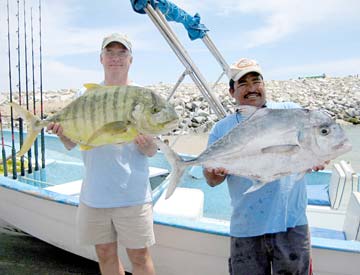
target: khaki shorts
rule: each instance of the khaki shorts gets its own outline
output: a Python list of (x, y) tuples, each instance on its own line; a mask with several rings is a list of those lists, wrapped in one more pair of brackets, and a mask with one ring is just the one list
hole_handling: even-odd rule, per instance
[(80, 203), (77, 213), (77, 239), (79, 244), (88, 245), (92, 245), (116, 242), (117, 241), (124, 247), (132, 249), (138, 249), (148, 247), (154, 244), (155, 240), (153, 228), (153, 221), (152, 204), (150, 203), (128, 207), (110, 208), (95, 208), (89, 207), (82, 203)]

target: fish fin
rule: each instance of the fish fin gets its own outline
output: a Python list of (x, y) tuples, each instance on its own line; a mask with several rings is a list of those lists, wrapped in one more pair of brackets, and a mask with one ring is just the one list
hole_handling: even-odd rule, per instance
[(298, 173), (296, 176), (295, 181), (298, 181), (302, 179), (308, 172), (308, 170), (307, 170), (304, 172)]
[(168, 187), (166, 192), (165, 199), (169, 199), (175, 190), (185, 170), (187, 165), (181, 157), (177, 155), (177, 153), (173, 151), (170, 147), (158, 138), (156, 139), (154, 139), (154, 140), (158, 147), (164, 154), (166, 158), (172, 167), (171, 172), (167, 177), (166, 179)]
[(80, 150), (85, 151), (93, 149), (95, 147), (88, 145), (79, 145)]
[(300, 146), (298, 145), (287, 144), (283, 145), (278, 145), (266, 147), (261, 149), (261, 152), (264, 153), (296, 153), (300, 148)]
[(93, 133), (93, 135), (87, 140), (86, 144), (90, 144), (94, 143), (94, 141), (104, 135), (108, 135), (112, 136), (126, 133), (129, 129), (127, 123), (126, 123), (122, 121), (116, 121), (104, 125)]
[(254, 192), (258, 190), (267, 184), (265, 183), (267, 182), (253, 181), (253, 185), (242, 194), (248, 194)]
[(17, 114), (23, 119), (24, 119), (28, 127), (28, 131), (26, 137), (26, 138), (19, 152), (17, 152), (17, 156), (23, 156), (31, 147), (41, 130), (49, 124), (49, 122), (47, 121), (41, 120), (35, 116), (30, 112), (22, 107), (18, 104), (14, 102), (11, 102), (10, 105)]
[(97, 88), (102, 87), (101, 85), (94, 83), (85, 83), (83, 86), (88, 90), (94, 89)]
[(254, 106), (248, 105), (242, 105), (238, 106), (238, 107), (236, 111), (237, 112), (246, 117), (248, 117), (252, 115), (258, 110), (259, 110), (259, 108)]
[(144, 105), (140, 103), (135, 105), (131, 114), (134, 119), (138, 121), (140, 121), (142, 116), (143, 116), (144, 112)]
[(248, 105), (241, 105), (237, 108), (236, 112), (240, 114), (244, 117), (243, 123), (251, 119), (255, 113), (259, 110), (265, 110), (264, 108), (260, 108)]

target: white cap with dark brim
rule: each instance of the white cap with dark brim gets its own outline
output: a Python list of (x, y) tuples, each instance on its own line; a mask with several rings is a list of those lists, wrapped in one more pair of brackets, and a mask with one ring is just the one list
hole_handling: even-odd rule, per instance
[(228, 75), (229, 78), (235, 81), (237, 81), (245, 75), (252, 72), (256, 72), (262, 76), (262, 71), (260, 67), (256, 61), (254, 60), (249, 59), (245, 58), (242, 58), (235, 63), (231, 65), (230, 66), (229, 70)]
[(132, 52), (132, 44), (127, 36), (123, 34), (118, 33), (114, 33), (104, 38), (102, 44), (102, 50), (111, 43), (114, 42), (120, 43), (121, 44), (125, 47), (131, 52)]

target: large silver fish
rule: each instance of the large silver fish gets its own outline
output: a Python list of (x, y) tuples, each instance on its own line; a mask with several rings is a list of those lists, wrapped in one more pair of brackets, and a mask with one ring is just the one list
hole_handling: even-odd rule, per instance
[(41, 120), (14, 102), (10, 104), (20, 116), (27, 121), (28, 131), (26, 139), (21, 149), (17, 155), (22, 156), (29, 150), (41, 129), (45, 127), (51, 122), (60, 123), (63, 128), (63, 134), (75, 143), (80, 144), (81, 149), (89, 149), (106, 144), (123, 143), (131, 141), (140, 133), (144, 134), (157, 135), (166, 133), (177, 127), (178, 121), (178, 117), (173, 106), (164, 99), (151, 90), (142, 87), (132, 86), (103, 86), (96, 84), (85, 84), (86, 92), (54, 115), (43, 120)]
[(173, 168), (168, 178), (169, 181), (166, 198), (171, 196), (187, 166), (200, 165), (206, 168), (226, 168), (230, 174), (246, 177), (253, 180), (254, 185), (246, 192), (251, 192), (261, 188), (264, 184), (294, 173), (300, 173), (299, 178), (310, 168), (333, 159), (346, 152), (351, 150), (351, 145), (346, 137), (344, 132), (340, 125), (334, 122), (328, 114), (323, 111), (316, 110), (312, 111), (304, 109), (272, 109), (264, 108), (258, 109), (251, 106), (243, 106), (240, 110), (247, 118), (228, 133), (205, 150), (195, 159), (184, 161), (169, 147), (158, 139), (157, 144), (164, 153)]

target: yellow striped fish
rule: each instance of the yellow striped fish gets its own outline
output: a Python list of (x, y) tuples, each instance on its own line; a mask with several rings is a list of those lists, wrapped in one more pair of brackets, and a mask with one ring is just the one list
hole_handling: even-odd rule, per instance
[(40, 131), (51, 122), (60, 123), (63, 129), (63, 134), (75, 143), (79, 144), (81, 149), (85, 150), (107, 144), (113, 144), (124, 143), (132, 141), (139, 133), (153, 135), (157, 135), (166, 133), (177, 127), (178, 121), (178, 117), (172, 105), (153, 91), (142, 87), (132, 86), (103, 86), (96, 84), (85, 84), (86, 92), (54, 115), (43, 120), (41, 120), (14, 102), (10, 103), (16, 113), (25, 120), (28, 126), (28, 132), (22, 148), (16, 155), (22, 156), (29, 150)]

